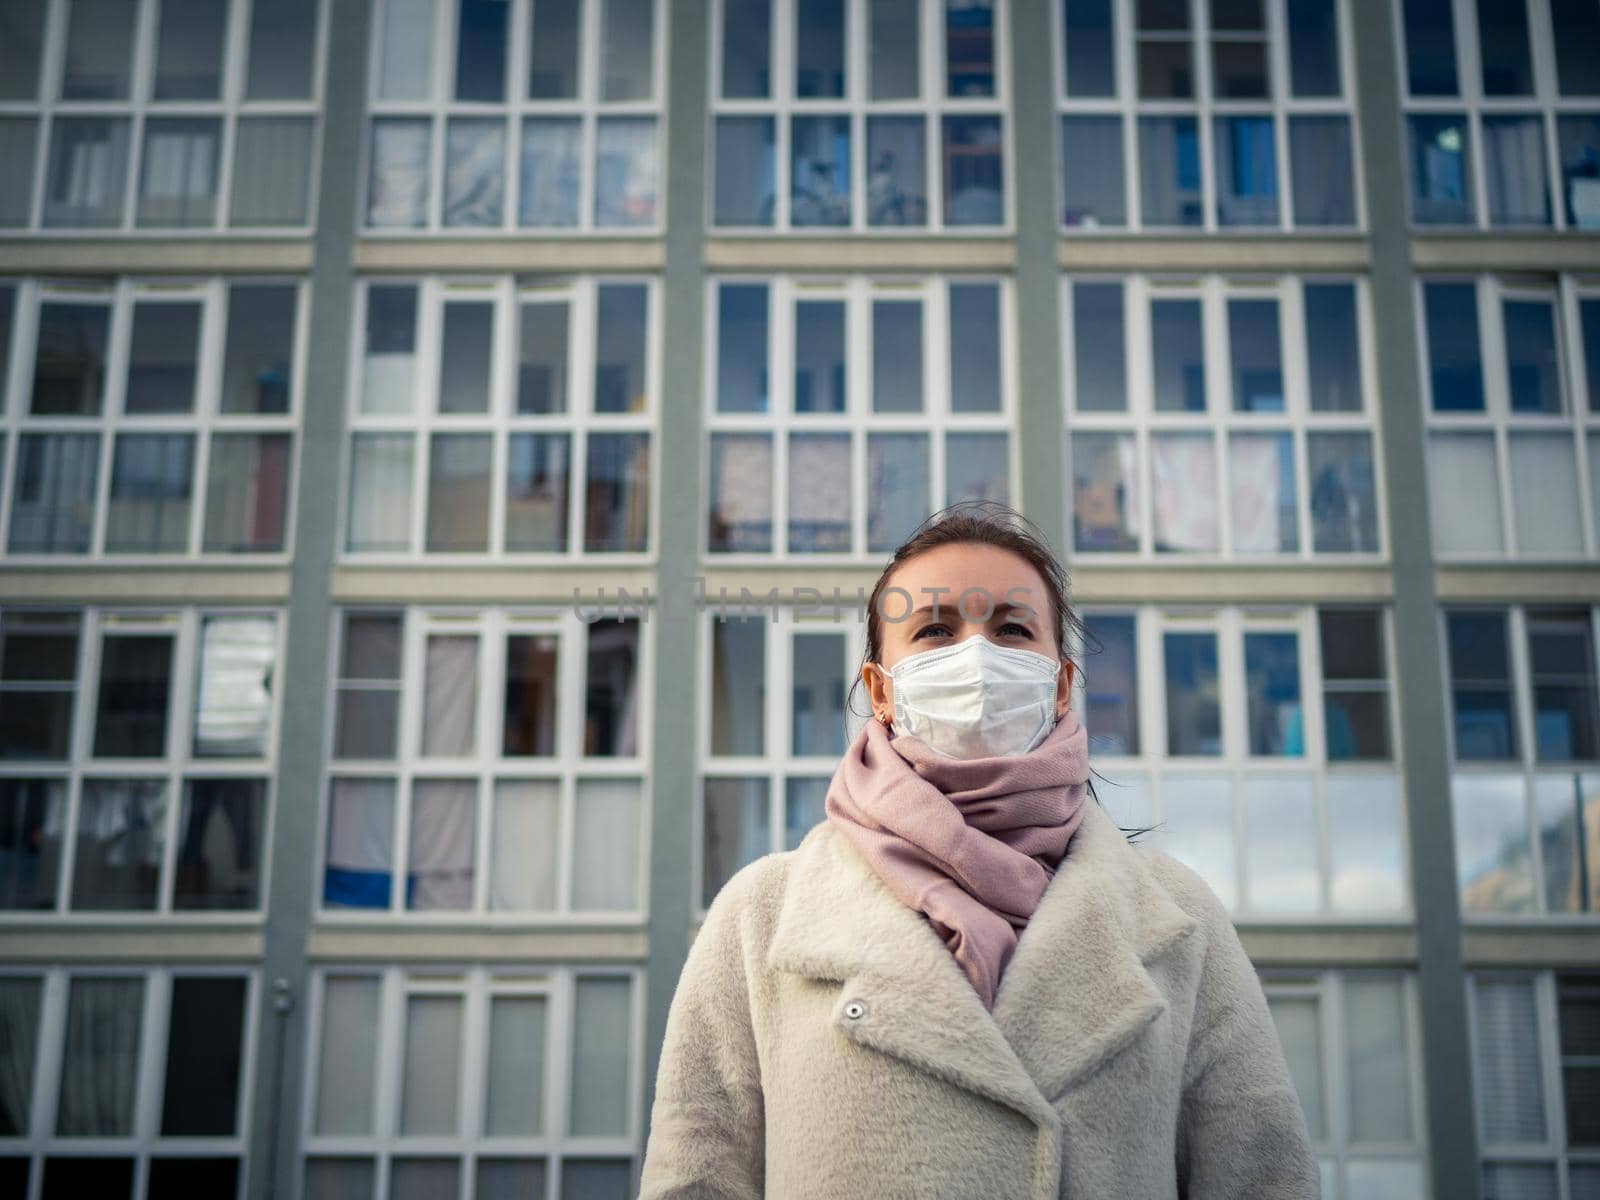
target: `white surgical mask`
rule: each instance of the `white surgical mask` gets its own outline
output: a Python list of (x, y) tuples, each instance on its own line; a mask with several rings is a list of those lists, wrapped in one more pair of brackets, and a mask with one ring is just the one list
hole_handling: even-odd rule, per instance
[(1055, 702), (1060, 662), (1052, 657), (1020, 648), (999, 646), (980, 633), (954, 644), (905, 656), (891, 670), (895, 730), (916, 736), (938, 752), (956, 758), (1021, 755), (1036, 747), (1055, 726)]

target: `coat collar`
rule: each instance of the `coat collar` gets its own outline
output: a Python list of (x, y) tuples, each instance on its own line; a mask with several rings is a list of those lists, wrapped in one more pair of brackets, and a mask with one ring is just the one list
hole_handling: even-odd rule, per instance
[[(1198, 922), (1177, 905), (1155, 877), (1144, 851), (1130, 845), (1110, 817), (1089, 797), (1078, 829), (1007, 964), (991, 1014), (926, 917), (897, 899), (851, 842), (826, 820), (810, 830), (794, 853), (767, 958), (770, 968), (844, 982), (833, 1007), (832, 1022), (846, 1036), (1021, 1112), (1042, 1126), (1057, 1125), (1053, 1101), (1130, 1043), (1168, 1007), (1145, 965), (1189, 935)], [(860, 1001), (866, 1011), (846, 1017), (849, 1002)]]

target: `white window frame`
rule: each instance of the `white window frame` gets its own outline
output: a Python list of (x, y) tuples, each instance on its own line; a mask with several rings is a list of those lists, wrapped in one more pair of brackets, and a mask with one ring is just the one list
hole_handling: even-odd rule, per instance
[[(1263, 0), (1270, 84), (1268, 97), (1259, 99), (1216, 99), (1213, 94), (1210, 16), (1208, 0), (1189, 0), (1190, 26), (1184, 38), (1191, 45), (1191, 65), (1195, 67), (1195, 95), (1188, 99), (1142, 99), (1138, 90), (1137, 0), (1113, 0), (1113, 42), (1116, 58), (1116, 96), (1100, 98), (1075, 98), (1067, 96), (1063, 0), (1051, 0), (1053, 61), (1056, 226), (1067, 236), (1124, 235), (1146, 229), (1170, 232), (1260, 234), (1273, 231), (1292, 232), (1300, 236), (1347, 235), (1365, 228), (1364, 161), (1354, 102), (1355, 58), (1347, 0), (1335, 0), (1341, 92), (1337, 97), (1295, 97), (1290, 89), (1287, 7), (1294, 0)], [(1076, 227), (1063, 222), (1062, 186), (1066, 164), (1059, 162), (1062, 118), (1077, 116), (1115, 117), (1121, 122), (1125, 224)], [(1338, 116), (1346, 118), (1350, 141), (1355, 222), (1349, 226), (1299, 225), (1293, 219), (1294, 197), (1289, 132), (1289, 119), (1298, 116)], [(1279, 214), (1275, 225), (1223, 225), (1218, 221), (1214, 120), (1231, 116), (1269, 116), (1273, 119)], [(1139, 118), (1144, 117), (1190, 117), (1196, 120), (1201, 179), (1202, 221), (1194, 225), (1168, 225), (1144, 221), (1139, 165)]]
[[(28, 1193), (18, 1200), (33, 1200), (42, 1195), (45, 1159), (105, 1156), (134, 1159), (134, 1183), (130, 1200), (144, 1200), (151, 1158), (225, 1157), (238, 1161), (238, 1195), (246, 1193), (251, 1154), (252, 1099), (254, 1095), (261, 1000), (260, 972), (247, 966), (203, 965), (146, 968), (126, 965), (75, 965), (69, 966), (2, 966), (0, 977), (42, 980), (28, 1135), (0, 1140), (0, 1154), (30, 1158)], [(66, 1028), (71, 981), (76, 978), (135, 978), (144, 982), (139, 1057), (135, 1089), (133, 1133), (124, 1137), (65, 1137), (54, 1134), (67, 1032)], [(246, 985), (242, 1017), (240, 1075), (235, 1134), (228, 1136), (163, 1136), (160, 1132), (168, 1042), (172, 983), (175, 978), (240, 978)]]
[[(307, 1159), (358, 1157), (373, 1163), (375, 1200), (390, 1196), (389, 1169), (393, 1158), (448, 1157), (460, 1163), (460, 1196), (473, 1197), (479, 1158), (543, 1159), (549, 1192), (558, 1195), (562, 1158), (599, 1156), (636, 1160), (641, 1148), (640, 1108), (644, 1081), (645, 975), (636, 965), (597, 963), (487, 966), (477, 964), (323, 965), (314, 972), (310, 989), (296, 1179), (290, 1194), (304, 1197)], [(628, 1130), (620, 1136), (582, 1136), (566, 1134), (572, 1081), (576, 982), (595, 977), (628, 979), (631, 988), (628, 1036)], [(317, 1090), (324, 1004), (329, 977), (374, 979), (379, 985), (379, 1021), (373, 1085), (374, 1132), (367, 1135), (329, 1135), (316, 1133)], [(546, 1000), (543, 1137), (512, 1137), (481, 1135), (489, 1035), (490, 999), (502, 995), (542, 997)], [(460, 997), (462, 1001), (461, 1073), (455, 1135), (402, 1135), (398, 1129), (403, 1087), (406, 999), (418, 994)]]
[[(242, 563), (287, 566), (293, 556), (298, 494), (298, 470), (309, 323), (309, 292), (304, 278), (252, 277), (201, 280), (120, 278), (108, 287), (64, 280), (25, 278), (16, 289), (10, 402), (4, 403), (5, 379), (0, 381), (0, 546), (9, 544), (23, 434), (93, 434), (99, 438), (94, 512), (89, 551), (0, 552), (6, 563), (44, 566), (92, 560), (103, 566), (173, 565), (176, 561), (215, 567)], [(192, 434), (194, 443), (189, 522), (185, 550), (170, 552), (108, 552), (105, 545), (116, 438), (127, 433)], [(203, 549), (212, 439), (221, 434), (283, 435), (289, 439), (284, 501), (284, 545), (281, 550), (254, 552), (207, 552)], [(259, 285), (293, 286), (296, 295), (288, 407), (285, 413), (221, 413), (230, 287)], [(41, 306), (50, 302), (103, 305), (109, 313), (104, 388), (99, 415), (30, 415)], [(195, 406), (190, 413), (126, 414), (124, 410), (135, 306), (141, 302), (198, 302), (202, 316), (195, 363)]]
[[(72, 609), (68, 606), (28, 606), (33, 611), (72, 613), (80, 618), (68, 759), (6, 759), (0, 766), (0, 775), (10, 778), (52, 779), (64, 782), (60, 860), (57, 865), (56, 901), (50, 910), (0, 910), (0, 928), (38, 923), (131, 926), (148, 924), (261, 925), (265, 919), (278, 791), (278, 735), (282, 720), (282, 687), (274, 685), (264, 755), (253, 757), (195, 756), (193, 738), (204, 626), (210, 618), (249, 617), (274, 621), (274, 684), (281, 678), (286, 652), (286, 623), (276, 609), (255, 607)], [(76, 864), (77, 834), (84, 782), (96, 780), (156, 780), (165, 783), (162, 859), (154, 908), (133, 910), (73, 909), (70, 903)], [(259, 779), (263, 785), (257, 870), (257, 905), (250, 909), (179, 909), (174, 906), (177, 858), (183, 834), (182, 815), (189, 781), (244, 778)], [(99, 758), (93, 752), (103, 638), (122, 634), (170, 634), (173, 638), (165, 753), (159, 757)]]
[[(1228, 782), (1232, 815), (1230, 879), (1207, 879), (1240, 923), (1292, 921), (1303, 926), (1405, 925), (1413, 912), (1409, 826), (1399, 734), (1391, 613), (1380, 605), (1359, 606), (1379, 609), (1388, 697), (1387, 711), (1392, 759), (1329, 761), (1326, 757), (1319, 607), (1166, 607), (1094, 604), (1079, 611), (1087, 619), (1102, 616), (1133, 616), (1140, 752), (1131, 755), (1095, 754), (1103, 802), (1119, 814), (1133, 815), (1135, 826), (1154, 825), (1146, 845), (1181, 858), (1181, 851), (1163, 827), (1169, 806), (1183, 807), (1182, 783), (1199, 776)], [(1250, 902), (1249, 825), (1244, 815), (1245, 788), (1252, 780), (1301, 777), (1311, 786), (1319, 890), (1314, 909), (1255, 908)], [(1382, 910), (1350, 909), (1333, 905), (1334, 855), (1327, 791), (1330, 781), (1392, 781), (1396, 803), (1393, 824), (1400, 861), (1400, 907)], [(1251, 755), (1248, 750), (1248, 695), (1243, 637), (1257, 633), (1295, 633), (1298, 645), (1304, 755)], [(1216, 755), (1172, 755), (1167, 752), (1165, 641), (1166, 633), (1204, 633), (1216, 637), (1223, 753)], [(1085, 715), (1085, 677), (1096, 665), (1080, 645), (1072, 650), (1079, 668), (1073, 691), (1073, 708)]]
[[(555, 238), (600, 234), (610, 237), (660, 236), (666, 226), (667, 172), (665, 115), (666, 27), (671, 16), (670, 0), (653, 0), (652, 95), (644, 100), (601, 100), (600, 78), (603, 0), (581, 0), (576, 99), (527, 99), (532, 0), (508, 0), (505, 55), (506, 100), (491, 102), (455, 99), (454, 90), (459, 8), (453, 0), (435, 5), (429, 98), (421, 100), (383, 99), (380, 95), (386, 2), (373, 3), (368, 69), (367, 106), (361, 151), (359, 205), (361, 229), (369, 236), (411, 238), (441, 235), (469, 238), (503, 238), (508, 231), (522, 237)], [(506, 134), (502, 223), (498, 226), (444, 225), (443, 220), (445, 141), (451, 118), (503, 118)], [(579, 119), (581, 149), (578, 224), (569, 226), (520, 225), (522, 125), (527, 119), (564, 117)], [(649, 118), (655, 122), (656, 185), (654, 222), (640, 225), (599, 225), (595, 220), (597, 124), (607, 118)], [(421, 227), (374, 225), (369, 218), (373, 165), (373, 131), (384, 118), (413, 118), (430, 123), (426, 219)]]
[[(358, 289), (348, 355), (347, 417), (336, 535), (342, 561), (379, 564), (454, 563), (566, 564), (578, 560), (630, 565), (651, 563), (660, 544), (661, 294), (658, 279), (632, 276), (587, 276), (544, 287), (505, 277), (429, 277), (367, 278)], [(584, 550), (585, 487), (590, 436), (615, 433), (644, 434), (649, 448), (648, 526), (643, 550)], [(504, 548), (510, 436), (519, 433), (568, 434), (571, 451), (568, 462), (567, 549), (563, 551), (514, 551)], [(482, 434), (492, 439), (487, 549), (480, 551), (433, 551), (426, 548), (431, 436), (450, 433)], [(408, 551), (349, 550), (355, 438), (363, 434), (402, 434), (411, 437), (412, 467)], [(417, 286), (417, 322), (412, 409), (403, 413), (362, 413), (361, 406), (368, 296), (372, 286)], [(597, 413), (593, 407), (599, 287), (612, 284), (645, 287), (645, 407), (641, 412)], [(444, 305), (452, 299), (494, 304), (488, 412), (443, 415), (437, 411)], [(520, 311), (524, 300), (568, 303), (567, 404), (565, 411), (547, 414), (516, 414), (516, 372), (520, 342)]]
[[(938, 233), (972, 236), (1007, 235), (1014, 231), (1016, 174), (1011, 152), (1013, 119), (1010, 50), (1009, 0), (992, 0), (995, 94), (987, 98), (948, 95), (944, 0), (918, 0), (919, 97), (912, 99), (872, 100), (868, 89), (870, 25), (867, 0), (845, 0), (845, 96), (832, 98), (794, 97), (796, 0), (770, 0), (769, 55), (771, 90), (767, 98), (723, 98), (722, 68), (725, 0), (714, 0), (708, 22), (710, 65), (708, 172), (704, 220), (711, 234), (791, 234), (813, 238), (868, 233), (876, 237), (915, 237)], [(798, 116), (847, 116), (851, 129), (851, 220), (847, 226), (798, 226), (791, 223), (791, 119)], [(925, 180), (928, 220), (922, 225), (868, 225), (866, 131), (869, 116), (915, 116), (924, 119)], [(995, 117), (1000, 127), (1004, 223), (993, 225), (949, 224), (945, 219), (944, 118), (963, 116)], [(717, 126), (721, 117), (763, 117), (773, 121), (773, 222), (769, 225), (718, 224), (715, 220)]]
[[(159, 26), (156, 0), (135, 0), (129, 100), (60, 100), (64, 72), (70, 0), (51, 0), (43, 23), (39, 87), (35, 100), (0, 103), (0, 117), (30, 117), (38, 119), (27, 232), (47, 234), (51, 238), (89, 239), (111, 237), (163, 238), (213, 234), (258, 238), (308, 237), (315, 222), (320, 190), (325, 65), (328, 45), (329, 2), (320, 0), (313, 33), (310, 96), (300, 100), (254, 100), (244, 97), (249, 64), (250, 4), (272, 0), (231, 0), (222, 46), (221, 95), (217, 100), (153, 100)], [(124, 119), (128, 122), (128, 169), (123, 185), (122, 214), (116, 226), (92, 227), (43, 224), (54, 119), (78, 116)], [(137, 224), (145, 125), (149, 119), (169, 116), (215, 118), (220, 125), (215, 222), (208, 226), (149, 226)], [(309, 121), (307, 220), (296, 226), (233, 226), (229, 221), (238, 122), (248, 117), (300, 117)]]
[[(697, 545), (701, 560), (732, 564), (770, 564), (774, 559), (824, 565), (881, 562), (884, 551), (868, 547), (869, 435), (912, 433), (928, 438), (930, 513), (944, 506), (947, 487), (947, 439), (951, 434), (988, 433), (1006, 437), (1007, 484), (1013, 503), (1018, 502), (1019, 459), (1015, 297), (1008, 279), (988, 276), (830, 277), (721, 275), (708, 279), (705, 330), (705, 437), (699, 491), (702, 498)], [(851, 454), (851, 552), (794, 552), (789, 550), (789, 442), (796, 433), (849, 434)], [(712, 445), (720, 434), (757, 434), (770, 438), (774, 465), (771, 501), (772, 551), (735, 551), (711, 549), (708, 525), (715, 499), (711, 489)], [(719, 412), (719, 288), (723, 286), (759, 285), (768, 288), (767, 409), (762, 412)], [(1000, 409), (990, 412), (952, 411), (950, 357), (960, 341), (950, 326), (948, 287), (993, 282), (998, 288)], [(846, 410), (841, 413), (795, 413), (793, 401), (796, 302), (803, 300), (842, 300), (845, 305)], [(875, 413), (872, 406), (873, 364), (872, 303), (878, 300), (917, 300), (922, 306), (923, 411)]]
[[(1430, 467), (1436, 435), (1456, 433), (1490, 434), (1494, 444), (1496, 479), (1500, 492), (1500, 551), (1434, 552), (1440, 563), (1501, 562), (1508, 560), (1560, 563), (1600, 558), (1600, 397), (1587, 397), (1580, 301), (1600, 298), (1600, 286), (1584, 277), (1565, 274), (1528, 282), (1505, 276), (1421, 276), (1414, 281), (1417, 342), (1421, 359), (1419, 388), (1427, 427)], [(1518, 548), (1510, 440), (1517, 433), (1565, 434), (1574, 440), (1577, 519), (1582, 548), (1576, 553), (1526, 553)], [(1485, 405), (1482, 411), (1435, 411), (1425, 299), (1428, 284), (1474, 284), (1477, 309), (1479, 356)], [(1502, 301), (1532, 298), (1552, 302), (1558, 375), (1563, 411), (1555, 415), (1511, 410)]]
[[(314, 922), (319, 926), (430, 925), (605, 927), (643, 922), (648, 914), (652, 810), (650, 780), (654, 719), (653, 688), (654, 636), (646, 596), (563, 607), (467, 608), (444, 606), (393, 607), (353, 605), (338, 608), (328, 664), (328, 695), (313, 877)], [(554, 781), (559, 788), (559, 841), (556, 909), (502, 910), (490, 908), (495, 783), (524, 780)], [(392, 759), (342, 759), (335, 756), (343, 643), (348, 616), (393, 616), (401, 620), (401, 664), (396, 752)], [(404, 879), (409, 869), (411, 809), (415, 782), (471, 780), (475, 787), (473, 902), (466, 910), (406, 909)], [(394, 827), (388, 909), (326, 907), (323, 900), (333, 782), (340, 779), (381, 779), (394, 784)], [(633, 909), (575, 909), (572, 905), (578, 785), (589, 780), (631, 782), (638, 784), (638, 906)], [(587, 625), (578, 611), (637, 618), (639, 635), (636, 675), (636, 753), (631, 756), (583, 756), (581, 741), (587, 666)], [(506, 638), (524, 633), (557, 636), (558, 696), (554, 755), (505, 757), (502, 752)], [(425, 705), (427, 637), (431, 634), (477, 636), (475, 752), (462, 756), (422, 756), (420, 730)]]
[[(1161, 276), (1076, 274), (1061, 275), (1061, 343), (1066, 435), (1064, 500), (1069, 531), (1073, 529), (1073, 433), (1134, 436), (1136, 447), (1136, 496), (1140, 547), (1138, 551), (1074, 550), (1074, 558), (1086, 562), (1279, 564), (1297, 563), (1370, 565), (1385, 562), (1389, 556), (1384, 444), (1377, 425), (1378, 395), (1370, 295), (1365, 279), (1346, 276)], [(1299, 550), (1293, 552), (1234, 551), (1229, 437), (1248, 432), (1288, 434), (1293, 438)], [(1378, 547), (1375, 551), (1316, 552), (1310, 501), (1309, 435), (1322, 433), (1366, 434), (1371, 448)], [(1203, 434), (1211, 438), (1218, 490), (1213, 500), (1218, 524), (1217, 551), (1157, 551), (1154, 540), (1152, 436), (1167, 433)], [(1304, 286), (1324, 283), (1354, 284), (1362, 407), (1356, 412), (1319, 412), (1311, 410), (1308, 352), (1304, 331)], [(1127, 407), (1122, 411), (1080, 411), (1077, 407), (1073, 284), (1110, 283), (1122, 285)], [(1270, 299), (1277, 302), (1285, 398), (1284, 412), (1258, 414), (1234, 410), (1227, 304), (1230, 299)], [(1204, 412), (1159, 412), (1154, 409), (1152, 303), (1156, 299), (1197, 299), (1201, 309), (1206, 405)]]

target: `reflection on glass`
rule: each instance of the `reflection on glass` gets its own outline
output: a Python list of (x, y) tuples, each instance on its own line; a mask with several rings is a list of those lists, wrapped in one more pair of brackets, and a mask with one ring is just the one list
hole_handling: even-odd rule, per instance
[(789, 438), (789, 506), (788, 548), (791, 553), (848, 552), (851, 547), (851, 436), (847, 433), (794, 433)]
[(1322, 907), (1318, 853), (1318, 837), (1313, 784), (1309, 776), (1247, 777), (1241, 799), (1243, 807), (1245, 882), (1248, 907), (1256, 912), (1282, 914), (1318, 912)]
[(1468, 126), (1465, 116), (1412, 114), (1408, 116), (1413, 220), (1419, 224), (1470, 224), (1474, 218)]
[(795, 226), (849, 226), (851, 218), (851, 192), (850, 169), (851, 151), (850, 118), (846, 116), (796, 116), (791, 119), (790, 134), (791, 224)]
[(1164, 850), (1200, 874), (1225, 907), (1231, 911), (1239, 907), (1231, 782), (1225, 777), (1169, 775), (1163, 779)]
[(716, 121), (715, 172), (713, 203), (713, 223), (717, 225), (748, 225), (771, 226), (774, 221), (775, 136), (773, 118), (762, 116), (719, 116)]
[(1397, 777), (1390, 775), (1329, 775), (1323, 785), (1329, 841), (1331, 906), (1337, 912), (1356, 914), (1394, 913), (1403, 910), (1408, 900), (1405, 869), (1406, 853)]
[(704, 805), (702, 813), (702, 879), (701, 904), (708, 907), (725, 882), (742, 867), (771, 851), (771, 822), (767, 777), (709, 777), (704, 780)]
[(1080, 551), (1135, 551), (1139, 548), (1140, 526), (1136, 439), (1133, 434), (1082, 432), (1072, 435), (1074, 547)]
[(867, 535), (869, 551), (890, 550), (899, 545), (929, 513), (929, 449), (927, 435), (917, 433), (871, 433), (868, 439)]
[(1061, 158), (1063, 174), (1062, 221), (1067, 226), (1090, 228), (1127, 225), (1127, 215), (1122, 118), (1115, 116), (1064, 116), (1061, 121)]
[(520, 164), (518, 222), (522, 227), (568, 227), (577, 225), (579, 218), (581, 128), (577, 119), (528, 119), (523, 121)]
[(505, 170), (505, 122), (496, 119), (454, 119), (447, 124), (443, 208), (442, 222), (445, 226), (496, 227), (503, 222)]
[(633, 101), (650, 99), (654, 91), (653, 60), (655, 0), (603, 0), (600, 61), (602, 66), (600, 94), (603, 101)]
[(160, 9), (157, 58), (153, 94), (154, 100), (193, 100), (216, 99), (220, 96), (222, 55), (227, 13), (226, 7), (203, 0), (165, 0)]
[(770, 551), (773, 547), (772, 511), (773, 473), (773, 449), (770, 435), (762, 433), (746, 434), (714, 433), (711, 438), (709, 471), (710, 481), (707, 540), (708, 548), (714, 551)]
[(536, 100), (577, 98), (580, 25), (580, 0), (540, 0), (531, 16), (527, 97)]
[(1146, 225), (1200, 225), (1202, 221), (1200, 150), (1196, 120), (1192, 117), (1172, 116), (1141, 116), (1138, 121), (1142, 219)]
[(785, 825), (785, 850), (795, 849), (813, 827), (825, 820), (825, 801), (829, 778), (804, 778), (790, 777), (786, 782)]
[(845, 696), (848, 679), (845, 638), (841, 633), (795, 633), (792, 640), (791, 753), (797, 756), (812, 755), (838, 756), (845, 750)]
[(1256, 755), (1302, 757), (1306, 753), (1297, 634), (1290, 632), (1247, 632), (1244, 636), (1245, 676), (1249, 754)]
[(1543, 876), (1544, 911), (1552, 913), (1579, 913), (1600, 911), (1600, 876), (1593, 841), (1600, 832), (1600, 775), (1574, 773), (1536, 776), (1534, 783)]
[(563, 552), (568, 546), (568, 490), (571, 434), (564, 432), (554, 433), (512, 433), (508, 440), (505, 528), (505, 543), (507, 551), (532, 551)]
[(61, 83), (61, 98), (65, 100), (109, 100), (128, 99), (137, 7), (118, 0), (76, 0), (69, 8), (65, 58)]
[(1084, 616), (1088, 637), (1083, 668), (1084, 714), (1092, 753), (1119, 755), (1137, 755), (1140, 748), (1137, 662), (1135, 617), (1131, 616), (1093, 613)]
[(1222, 753), (1221, 707), (1216, 634), (1209, 632), (1166, 632), (1163, 641), (1168, 755), (1217, 755)]
[(925, 119), (920, 116), (868, 116), (867, 121), (866, 173), (867, 177), (867, 223), (872, 226), (924, 226), (928, 221)]

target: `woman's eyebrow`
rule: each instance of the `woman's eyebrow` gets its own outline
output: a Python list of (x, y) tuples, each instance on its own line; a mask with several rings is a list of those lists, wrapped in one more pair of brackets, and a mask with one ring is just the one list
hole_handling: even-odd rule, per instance
[[(997, 605), (990, 617), (1006, 614), (1022, 614), (1025, 619), (1030, 619), (1036, 615), (1036, 610), (1029, 606), (1015, 603)], [(917, 617), (934, 612), (936, 608), (944, 613), (957, 612), (957, 605), (951, 601), (946, 603), (926, 605), (913, 610), (908, 615), (908, 619)]]

